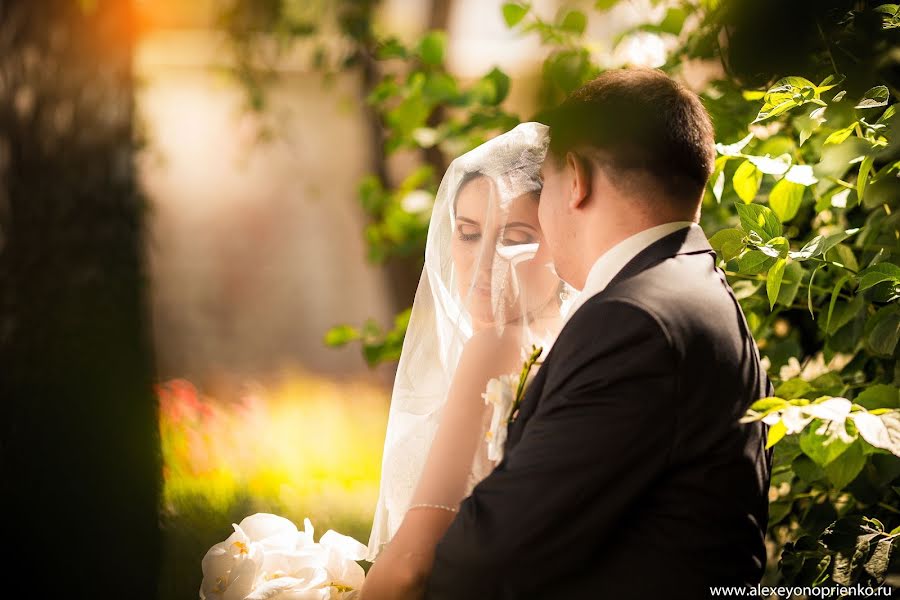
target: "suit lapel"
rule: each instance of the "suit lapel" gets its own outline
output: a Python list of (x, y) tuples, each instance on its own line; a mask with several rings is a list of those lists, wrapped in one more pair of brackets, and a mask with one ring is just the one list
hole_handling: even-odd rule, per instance
[[(655, 242), (643, 250), (624, 266), (603, 290), (596, 295), (600, 296), (616, 285), (666, 259), (677, 255), (688, 254), (709, 253), (713, 251), (702, 229), (692, 226), (674, 232)], [(554, 350), (561, 343), (565, 343), (564, 334), (566, 327), (564, 327), (531, 384), (530, 384), (520, 405), (517, 417), (508, 427), (507, 438), (504, 448), (504, 456), (508, 454), (521, 438), (526, 422), (534, 413), (542, 396), (548, 368), (552, 360)]]

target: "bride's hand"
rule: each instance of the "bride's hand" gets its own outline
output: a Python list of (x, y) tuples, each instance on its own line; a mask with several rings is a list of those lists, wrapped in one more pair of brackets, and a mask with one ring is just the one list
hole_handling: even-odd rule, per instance
[(369, 571), (362, 588), (359, 600), (419, 600), (424, 597), (425, 586), (432, 561), (429, 557), (417, 553), (397, 551), (388, 544), (383, 550)]

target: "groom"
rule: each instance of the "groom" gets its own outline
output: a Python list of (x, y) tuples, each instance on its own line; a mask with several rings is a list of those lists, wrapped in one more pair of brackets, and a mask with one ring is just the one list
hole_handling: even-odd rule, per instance
[(759, 422), (743, 424), (738, 421), (752, 402), (771, 391), (745, 318), (697, 221), (704, 189), (714, 163), (713, 127), (698, 97), (655, 69), (609, 70), (577, 91), (546, 119), (552, 140), (544, 166), (539, 218), (559, 275), (582, 292), (510, 426), (503, 461), (474, 490), (439, 543), (425, 596), (428, 600), (537, 598), (698, 599), (713, 595), (712, 586), (748, 586), (758, 584), (766, 562), (765, 537), (771, 453), (765, 449), (767, 427)]

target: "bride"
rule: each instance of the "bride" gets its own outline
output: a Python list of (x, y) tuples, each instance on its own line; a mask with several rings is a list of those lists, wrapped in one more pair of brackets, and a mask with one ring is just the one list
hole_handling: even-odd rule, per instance
[(374, 563), (362, 588), (361, 600), (420, 597), (433, 560), (435, 547), (453, 519), (459, 504), (501, 459), (488, 453), (486, 438), (492, 411), (481, 397), (490, 379), (521, 371), (524, 351), (534, 344), (547, 350), (561, 327), (567, 288), (555, 273), (538, 224), (539, 173), (548, 143), (547, 126), (526, 122), (452, 161), (439, 187), (426, 243), (425, 264), (413, 305), (393, 391), (383, 457), (380, 492), (366, 558)]

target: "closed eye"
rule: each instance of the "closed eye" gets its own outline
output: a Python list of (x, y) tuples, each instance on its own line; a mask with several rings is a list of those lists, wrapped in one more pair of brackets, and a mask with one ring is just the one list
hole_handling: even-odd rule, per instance
[(536, 237), (527, 231), (522, 229), (507, 229), (504, 233), (501, 243), (506, 246), (525, 244), (533, 243), (537, 241)]
[(475, 241), (481, 237), (481, 231), (477, 226), (467, 223), (462, 223), (457, 227), (458, 237), (461, 241)]

